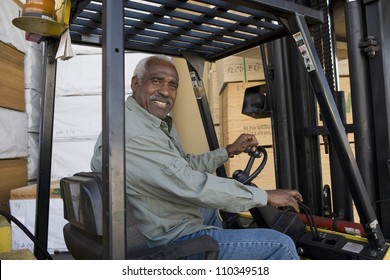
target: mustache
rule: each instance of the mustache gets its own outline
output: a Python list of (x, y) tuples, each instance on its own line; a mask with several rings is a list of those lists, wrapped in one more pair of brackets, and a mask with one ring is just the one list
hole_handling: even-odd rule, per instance
[(172, 98), (168, 97), (166, 97), (159, 95), (153, 95), (155, 96), (151, 96), (150, 100), (153, 101), (163, 102), (165, 103), (172, 104), (173, 101)]

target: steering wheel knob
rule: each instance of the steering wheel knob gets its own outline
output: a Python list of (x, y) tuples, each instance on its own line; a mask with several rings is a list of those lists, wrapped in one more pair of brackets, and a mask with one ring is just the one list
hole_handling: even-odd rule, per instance
[(246, 180), (249, 175), (250, 174), (248, 174), (244, 171), (240, 170), (236, 170), (235, 172), (234, 170), (233, 176), (232, 174), (233, 179), (238, 180), (236, 181), (242, 182)]
[(248, 147), (245, 149), (245, 153), (249, 153), (248, 154), (250, 157), (259, 158), (262, 156), (263, 152), (262, 150), (263, 150), (261, 146), (258, 146), (255, 151), (252, 151), (252, 147)]
[[(258, 146), (255, 151), (251, 152), (251, 147), (246, 148), (245, 152), (250, 156), (250, 158), (244, 171), (242, 170), (238, 170), (234, 171), (232, 175), (233, 179), (234, 179), (244, 184), (250, 185), (252, 181), (255, 177), (257, 177), (264, 167), (267, 161), (268, 156), (267, 155), (267, 151), (262, 146)], [(256, 158), (258, 158), (262, 157), (263, 155), (263, 158), (260, 164), (252, 174), (251, 171), (254, 162)]]

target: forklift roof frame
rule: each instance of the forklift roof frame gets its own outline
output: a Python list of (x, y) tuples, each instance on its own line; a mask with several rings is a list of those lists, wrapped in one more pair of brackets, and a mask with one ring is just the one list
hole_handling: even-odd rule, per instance
[[(331, 93), (308, 33), (307, 24), (321, 23), (324, 19), (321, 12), (289, 1), (281, 0), (215, 0), (182, 1), (176, 0), (130, 1), (103, 1), (71, 0), (72, 8), (70, 26), (72, 42), (87, 45), (102, 45), (103, 55), (103, 162), (108, 162), (103, 167), (103, 184), (105, 196), (103, 203), (103, 233), (104, 255), (106, 259), (125, 259), (125, 187), (124, 123), (124, 95), (117, 94), (124, 91), (124, 74), (123, 59), (125, 50), (164, 54), (186, 58), (190, 69), (194, 74), (193, 88), (197, 92), (204, 61), (214, 61), (290, 34), (296, 34), (306, 44), (314, 71), (309, 71), (310, 78), (316, 89), (316, 94), (328, 125), (332, 127), (336, 135), (336, 148), (345, 158), (340, 160), (346, 166), (344, 170), (352, 183), (355, 202), (362, 202), (358, 210), (365, 222), (368, 239), (376, 246), (383, 241), (372, 207), (365, 199), (365, 189), (335, 104), (331, 97)], [(36, 238), (47, 247), (49, 196), (56, 68), (55, 53), (59, 38), (47, 38), (45, 48), (45, 83), (42, 104), (42, 114), (36, 220)], [(203, 121), (207, 133), (207, 125), (210, 121), (206, 98), (200, 98), (199, 108), (205, 117)], [(215, 136), (208, 138), (210, 148), (217, 148), (218, 143)], [(39, 259), (41, 253), (35, 249), (35, 254)]]

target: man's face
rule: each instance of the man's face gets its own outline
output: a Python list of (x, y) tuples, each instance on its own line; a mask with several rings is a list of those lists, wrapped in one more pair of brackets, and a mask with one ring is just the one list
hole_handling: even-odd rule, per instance
[(146, 110), (155, 116), (161, 119), (164, 119), (173, 107), (176, 96), (179, 79), (176, 69), (172, 64), (166, 61), (157, 59), (153, 59), (148, 62), (146, 69), (146, 73), (141, 81), (133, 76), (131, 85), (133, 92), (133, 96), (140, 105)]

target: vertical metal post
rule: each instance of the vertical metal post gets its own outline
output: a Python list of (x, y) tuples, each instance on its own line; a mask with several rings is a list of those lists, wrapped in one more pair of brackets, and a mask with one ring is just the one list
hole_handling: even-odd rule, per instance
[[(324, 46), (325, 66), (328, 66), (326, 70), (327, 74), (327, 79), (332, 91), (335, 98), (336, 104), (344, 125), (346, 124), (346, 119), (344, 95), (340, 90), (339, 85), (338, 64), (336, 42), (334, 29), (333, 10), (333, 0), (327, 0), (326, 13), (328, 15), (326, 19), (329, 27), (329, 38), (324, 38)], [(333, 212), (337, 213), (339, 218), (344, 220), (353, 221), (353, 212), (352, 199), (349, 190), (348, 184), (343, 175), (343, 171), (332, 141), (330, 141), (329, 146), (330, 174), (331, 174), (333, 206)]]
[[(44, 77), (43, 94), (41, 108), (41, 124), (39, 138), (39, 170), (37, 186), (36, 206), (35, 235), (37, 239), (41, 244), (44, 249), (47, 249), (48, 235), (49, 210), (50, 194), (51, 171), (52, 153), (53, 131), (55, 97), (56, 69), (57, 62), (55, 58), (56, 44), (56, 40), (52, 39), (48, 39), (45, 42), (44, 55), (44, 68), (43, 79)], [(46, 257), (35, 246), (34, 253), (38, 260)]]
[(375, 131), (375, 136), (378, 184), (379, 187), (376, 208), (383, 231), (386, 238), (390, 238), (390, 202), (390, 124), (390, 38), (389, 34), (390, 26), (390, 18), (388, 15), (390, 11), (390, 1), (386, 0), (364, 0), (364, 5), (366, 29), (366, 37), (362, 45), (362, 49), (367, 57), (370, 72), (372, 101), (373, 106), (372, 108)]
[(102, 136), (103, 152), (102, 156), (103, 164), (102, 168), (103, 186), (103, 257), (106, 259), (126, 259), (126, 233), (125, 198), (125, 158), (124, 139), (125, 131), (124, 108), (125, 104), (124, 99), (125, 95), (124, 86), (124, 72), (123, 11), (123, 1), (115, 1), (103, 0), (103, 35), (102, 39), (103, 57), (103, 103), (103, 131)]
[[(214, 150), (219, 148), (218, 138), (217, 137), (212, 118), (212, 116), (207, 98), (206, 93), (202, 79), (205, 61), (205, 59), (196, 54), (188, 52), (183, 52), (183, 56), (185, 57), (190, 74), (191, 81), (200, 113), (203, 125), (210, 150)], [(220, 211), (220, 213), (224, 226), (230, 228), (236, 217), (237, 214)], [(226, 178), (227, 174), (224, 165), (218, 167), (216, 171), (217, 176)]]
[(300, 56), (295, 47), (295, 42), (291, 39), (289, 47), (291, 60), (289, 68), (295, 70), (290, 72), (290, 78), (292, 86), (291, 106), (292, 106), (294, 122), (294, 132), (296, 151), (296, 158), (298, 187), (304, 198), (305, 204), (310, 207), (315, 215), (322, 216), (323, 212), (322, 183), (322, 175), (320, 151), (320, 143), (317, 131), (318, 122), (317, 118), (318, 112), (315, 97), (307, 75), (306, 69), (303, 64)]
[(351, 92), (355, 148), (356, 160), (363, 178), (372, 205), (376, 199), (376, 189), (377, 183), (375, 175), (376, 166), (375, 151), (374, 128), (372, 116), (372, 101), (370, 95), (370, 82), (367, 61), (367, 59), (359, 45), (365, 39), (361, 1), (353, 0), (355, 1), (348, 1), (345, 5), (345, 14), (347, 38), (348, 49), (350, 85)]
[[(219, 148), (218, 139), (215, 130), (210, 109), (202, 79), (201, 78), (203, 71), (205, 60), (193, 53), (183, 53), (183, 55), (186, 59), (188, 67), (193, 88), (199, 109), (206, 136), (210, 150), (214, 150)], [(224, 166), (220, 166), (216, 172), (218, 176), (223, 177), (228, 177)]]
[(308, 72), (309, 77), (314, 89), (318, 102), (323, 114), (326, 125), (331, 133), (331, 137), (337, 153), (352, 195), (372, 250), (371, 254), (375, 255), (385, 248), (385, 241), (378, 223), (375, 213), (371, 204), (362, 178), (350, 146), (348, 140), (345, 130), (330, 89), (321, 66), (320, 60), (316, 52), (306, 23), (303, 15), (295, 14), (289, 18), (289, 24), (293, 38), (294, 38), (301, 53)]
[(291, 113), (291, 108), (288, 97), (291, 95), (291, 86), (286, 67), (286, 63), (288, 63), (288, 58), (284, 42), (285, 38), (279, 39), (269, 44), (270, 58), (274, 67), (273, 78), (270, 87), (272, 92), (273, 112), (273, 122), (275, 137), (274, 149), (276, 160), (276, 171), (278, 178), (278, 188), (288, 189), (292, 186), (297, 186), (296, 178), (294, 170), (295, 163), (293, 163), (294, 155), (294, 149), (292, 144), (293, 138), (292, 134), (293, 126), (291, 123), (293, 120)]

